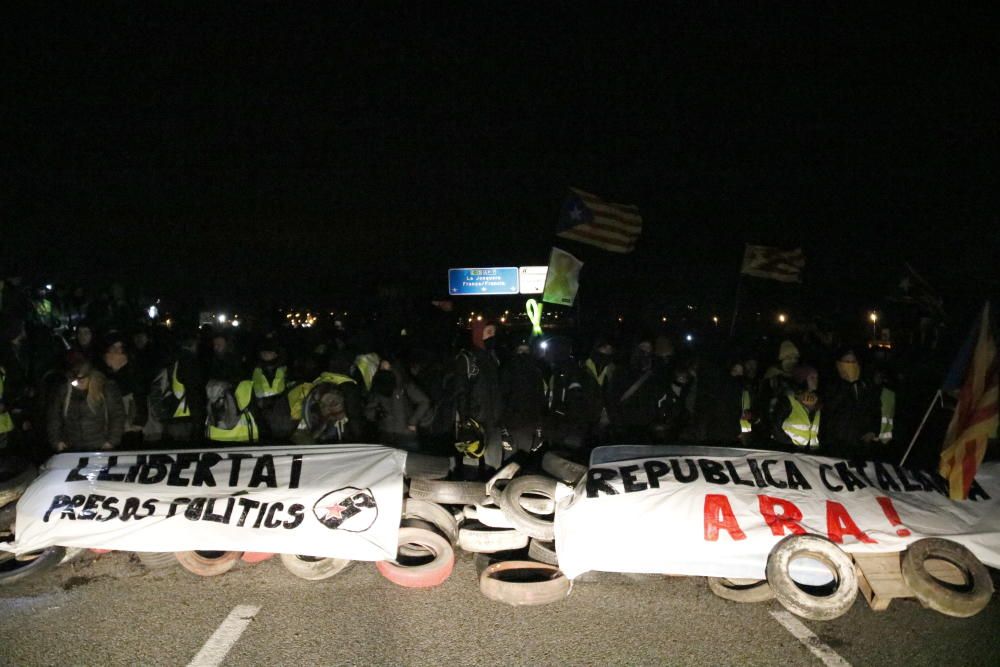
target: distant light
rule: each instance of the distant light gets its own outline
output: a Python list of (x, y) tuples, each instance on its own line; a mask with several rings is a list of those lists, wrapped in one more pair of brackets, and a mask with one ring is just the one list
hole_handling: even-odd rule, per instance
[(540, 348), (543, 350), (547, 350), (549, 345), (548, 341), (542, 341), (540, 344)]
[(156, 305), (150, 305), (147, 310), (147, 312), (149, 319), (154, 319), (158, 316), (159, 312)]
[(404, 337), (408, 335), (407, 331), (404, 327), (402, 330), (401, 328), (400, 336)]
[(782, 324), (786, 323), (787, 319), (787, 315), (783, 313), (779, 313), (777, 317), (778, 323)]
[(685, 340), (688, 342), (692, 342), (694, 339), (693, 335), (689, 333), (685, 336)]
[(482, 321), (483, 319), (482, 315), (478, 315), (477, 317), (476, 315), (476, 321)]
[(235, 327), (239, 327), (240, 326), (240, 322), (238, 319), (234, 319), (231, 323), (231, 326)]
[(876, 323), (877, 322), (879, 318), (877, 313), (873, 311), (869, 315), (869, 319), (872, 323)]
[(223, 313), (224, 314), (219, 314), (216, 319), (219, 323), (224, 324), (225, 324), (227, 320), (227, 316)]
[(172, 327), (173, 323), (172, 319), (168, 317), (163, 321), (164, 325), (168, 327)]
[(712, 319), (713, 323), (717, 325), (719, 324), (719, 317), (716, 315), (712, 317)]
[(667, 317), (665, 316), (664, 315), (661, 319), (662, 322), (666, 323), (667, 321)]
[(623, 318), (624, 317), (620, 316), (616, 319), (618, 319), (618, 322), (623, 322)]
[(500, 319), (501, 324), (502, 323), (506, 323), (506, 319), (508, 319), (504, 316), (503, 315)]
[(53, 290), (53, 285), (50, 283), (48, 283), (44, 285), (46, 291), (51, 291)]

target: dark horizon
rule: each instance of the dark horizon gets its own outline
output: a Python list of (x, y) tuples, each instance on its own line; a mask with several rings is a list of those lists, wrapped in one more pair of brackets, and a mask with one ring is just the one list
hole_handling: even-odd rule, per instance
[(358, 2), (328, 15), (287, 12), (275, 6), (177, 11), (130, 7), (127, 11), (37, 10), (19, 22), (5, 62), (5, 271), (70, 283), (124, 281), (160, 295), (203, 293), (217, 298), (308, 301), (401, 284), (423, 297), (443, 293), (448, 266), (544, 264), (566, 188), (573, 185), (641, 208), (646, 226), (635, 253), (624, 258), (561, 242), (586, 261), (584, 290), (633, 303), (637, 294), (720, 303), (732, 298), (744, 242), (806, 249), (805, 292), (808, 299), (859, 306), (886, 296), (908, 260), (952, 303), (964, 311), (998, 288), (995, 147), (996, 58), (985, 20), (953, 10), (934, 16), (826, 4), (752, 11), (741, 7), (649, 8), (631, 14), (550, 8), (376, 9)]

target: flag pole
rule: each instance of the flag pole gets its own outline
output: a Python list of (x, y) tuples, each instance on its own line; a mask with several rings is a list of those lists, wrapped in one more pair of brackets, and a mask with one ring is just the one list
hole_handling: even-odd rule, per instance
[(908, 447), (899, 464), (900, 466), (904, 465), (914, 445), (933, 409), (940, 398), (942, 407), (943, 407), (943, 395), (941, 389), (938, 389), (932, 398), (931, 402), (910, 442)]

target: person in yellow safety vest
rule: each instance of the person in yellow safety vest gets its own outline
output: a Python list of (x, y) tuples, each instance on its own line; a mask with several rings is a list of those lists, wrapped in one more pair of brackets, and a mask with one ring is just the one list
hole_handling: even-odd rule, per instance
[(253, 396), (258, 399), (274, 397), (285, 393), (286, 385), (287, 367), (279, 363), (279, 355), (275, 349), (262, 349), (258, 351), (259, 364), (253, 369), (252, 378)]
[(0, 367), (0, 452), (8, 448), (10, 436), (8, 434), (14, 430), (14, 423), (4, 398), (6, 371), (3, 367)]
[(896, 408), (896, 393), (894, 389), (895, 379), (891, 371), (885, 368), (880, 368), (873, 374), (873, 384), (880, 389), (880, 396), (881, 420), (878, 440), (883, 443), (890, 443), (893, 439), (894, 419)]
[(776, 442), (795, 451), (813, 451), (819, 447), (819, 433), (821, 413), (821, 406), (817, 395), (818, 383), (818, 373), (813, 367), (801, 366), (793, 371), (795, 392), (783, 399), (779, 397), (772, 414), (772, 434)]
[(358, 354), (354, 361), (353, 367), (357, 372), (364, 385), (366, 391), (371, 391), (373, 378), (375, 374), (379, 369), (381, 360), (378, 354), (373, 352)]
[(205, 385), (198, 356), (198, 340), (196, 330), (182, 331), (180, 348), (174, 361), (168, 368), (171, 392), (178, 402), (171, 418), (164, 420), (164, 435), (167, 440), (178, 442), (197, 442), (203, 438), (206, 410)]
[(608, 408), (610, 401), (610, 389), (616, 369), (614, 361), (614, 346), (608, 341), (599, 339), (589, 357), (584, 361), (581, 379), (588, 430), (588, 439), (593, 446), (607, 441), (610, 419)]
[(251, 406), (253, 395), (253, 381), (245, 380), (239, 383), (234, 391), (234, 395), (239, 416), (237, 423), (231, 428), (222, 428), (209, 422), (206, 427), (206, 433), (209, 440), (220, 442), (259, 442), (260, 436), (256, 421), (251, 410)]
[(331, 355), (328, 366), (329, 370), (323, 372), (312, 382), (307, 382), (297, 385), (288, 392), (288, 398), (292, 419), (299, 422), (298, 427), (301, 431), (307, 428), (304, 418), (303, 409), (306, 398), (312, 389), (319, 384), (328, 383), (339, 387), (344, 398), (344, 408), (348, 419), (358, 420), (356, 426), (360, 427), (362, 423), (364, 406), (358, 382), (350, 376), (353, 360), (349, 352), (337, 351)]

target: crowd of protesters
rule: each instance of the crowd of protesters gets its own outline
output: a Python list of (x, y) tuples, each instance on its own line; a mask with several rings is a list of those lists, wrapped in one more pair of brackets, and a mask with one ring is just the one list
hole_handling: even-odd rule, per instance
[(895, 438), (897, 374), (880, 349), (833, 345), (830, 340), (768, 339), (700, 347), (660, 332), (623, 341), (611, 336), (579, 341), (570, 332), (531, 336), (487, 318), (471, 321), (456, 340), (417, 340), (403, 336), (381, 337), (363, 323), (353, 329), (338, 322), (313, 329), (184, 325), (152, 319), (117, 287), (92, 300), (71, 296), (55, 306), (41, 291), (26, 290), (17, 280), (4, 283), (0, 313), (0, 448), (42, 460), (53, 452), (226, 445), (236, 443), (284, 444), (375, 442), (411, 450), (464, 456), (491, 470), (515, 453), (552, 445), (584, 461), (589, 450), (601, 444), (690, 443), (732, 445), (844, 456), (882, 457)]

